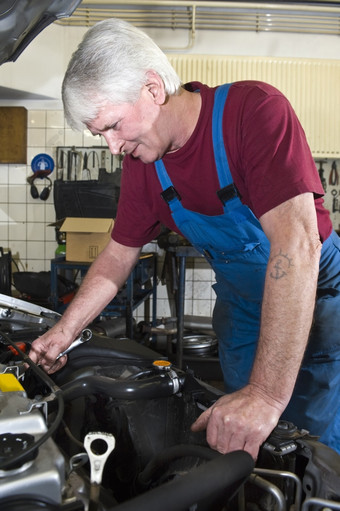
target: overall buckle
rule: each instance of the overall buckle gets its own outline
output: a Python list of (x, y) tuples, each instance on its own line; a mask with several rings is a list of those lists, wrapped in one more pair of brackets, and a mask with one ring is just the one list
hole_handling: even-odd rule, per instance
[(168, 203), (172, 201), (172, 200), (176, 198), (181, 201), (181, 197), (173, 186), (170, 186), (162, 192), (161, 193), (162, 198), (164, 199), (166, 203)]
[(224, 205), (230, 200), (236, 197), (240, 197), (240, 195), (235, 185), (233, 183), (221, 189), (216, 192), (218, 196), (218, 197), (222, 203)]

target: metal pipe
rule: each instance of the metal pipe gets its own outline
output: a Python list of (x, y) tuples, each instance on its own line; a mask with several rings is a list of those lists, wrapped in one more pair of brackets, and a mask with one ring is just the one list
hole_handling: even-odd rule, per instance
[(173, 335), (177, 333), (177, 327), (173, 328), (168, 328), (150, 327), (144, 327), (143, 330), (154, 334), (165, 335)]
[[(197, 333), (208, 333), (213, 334), (212, 321), (211, 317), (204, 316), (188, 315), (184, 315), (183, 319), (184, 325), (184, 329), (190, 330)], [(177, 333), (177, 326), (166, 327), (167, 323), (174, 324), (176, 321), (176, 317), (164, 318), (161, 320), (161, 324), (166, 326), (155, 326), (143, 325), (143, 331), (146, 332), (156, 333), (162, 335), (173, 334)]]
[(212, 321), (212, 318), (207, 316), (185, 315), (184, 316), (184, 327), (191, 330), (195, 332), (207, 331), (211, 333), (213, 333)]
[[(193, 7), (197, 8), (201, 7), (216, 8), (241, 9), (244, 10), (249, 9), (282, 11), (298, 11), (335, 13), (339, 14), (339, 7), (321, 6), (319, 1), (319, 5), (311, 5), (310, 2), (301, 2), (287, 5), (287, 4), (275, 2), (243, 2), (240, 6), (240, 2), (198, 1), (166, 0), (124, 0), (124, 6), (157, 6), (161, 7), (165, 6), (184, 7)], [(121, 0), (91, 0), (91, 2), (82, 2), (75, 12), (85, 9), (93, 9), (92, 5), (98, 5), (98, 9), (100, 10), (102, 5), (111, 7), (116, 4), (122, 6)], [(333, 4), (339, 4), (335, 0)]]
[(295, 486), (295, 494), (294, 509), (299, 510), (301, 505), (302, 495), (302, 485), (301, 481), (297, 475), (291, 472), (285, 471), (267, 469), (259, 468), (255, 468), (253, 472), (260, 475), (269, 476), (273, 478), (278, 477), (294, 480)]
[[(174, 47), (162, 49), (165, 51), (186, 50), (192, 47), (194, 43), (197, 29), (216, 30), (244, 30), (313, 33), (321, 33), (339, 35), (339, 23), (340, 9), (339, 2), (333, 2), (336, 6), (322, 5), (313, 5), (303, 2), (292, 4), (257, 2), (237, 2), (162, 0), (128, 0), (122, 5), (119, 1), (113, 0), (102, 1), (98, 0), (90, 3), (82, 3), (70, 18), (58, 20), (59, 24), (74, 26), (90, 26), (100, 20), (114, 16), (124, 19), (139, 27), (177, 29), (186, 29), (190, 31), (190, 39), (187, 45), (179, 48)], [(212, 22), (208, 20), (214, 15), (219, 20)], [(242, 18), (241, 22), (236, 22), (237, 18)], [(249, 22), (245, 23), (247, 17)], [(329, 25), (325, 27), (325, 22)]]
[(179, 256), (179, 282), (177, 296), (177, 331), (176, 354), (176, 364), (178, 368), (182, 369), (183, 359), (183, 348), (184, 326), (184, 317), (185, 295), (185, 280), (186, 256)]
[(284, 496), (280, 489), (276, 486), (268, 481), (257, 475), (253, 473), (250, 476), (249, 481), (271, 494), (274, 499), (276, 500), (277, 506), (274, 511), (286, 511), (286, 506)]

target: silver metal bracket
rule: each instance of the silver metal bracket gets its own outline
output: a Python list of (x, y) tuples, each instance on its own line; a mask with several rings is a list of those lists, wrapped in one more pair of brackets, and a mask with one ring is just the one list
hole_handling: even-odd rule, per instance
[(111, 434), (104, 432), (92, 432), (87, 434), (84, 440), (84, 446), (89, 458), (91, 473), (91, 484), (101, 484), (103, 471), (106, 462), (109, 456), (115, 447), (115, 437)]

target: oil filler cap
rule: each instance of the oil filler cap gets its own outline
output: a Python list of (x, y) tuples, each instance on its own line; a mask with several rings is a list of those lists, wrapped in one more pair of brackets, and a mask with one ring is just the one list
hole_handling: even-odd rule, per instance
[(21, 454), (30, 449), (30, 448), (34, 443), (35, 439), (32, 435), (25, 433), (15, 434), (8, 433), (0, 435), (0, 467), (3, 462), (8, 461), (8, 458), (14, 458), (13, 463), (9, 464), (6, 468), (6, 472), (10, 470), (15, 470), (21, 468), (25, 464), (34, 460), (38, 453), (38, 449), (34, 449), (26, 454), (28, 455), (25, 456), (18, 461), (15, 460), (15, 457)]

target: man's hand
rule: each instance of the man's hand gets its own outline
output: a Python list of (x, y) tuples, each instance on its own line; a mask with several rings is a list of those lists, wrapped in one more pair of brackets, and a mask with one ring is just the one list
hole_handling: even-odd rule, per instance
[(71, 344), (72, 340), (65, 333), (58, 323), (53, 328), (37, 339), (32, 343), (29, 355), (33, 362), (41, 366), (48, 374), (52, 374), (62, 368), (67, 363), (67, 355), (62, 356), (57, 360), (58, 355), (66, 349)]
[(284, 408), (281, 403), (277, 402), (262, 394), (260, 390), (251, 385), (248, 385), (240, 390), (231, 394), (225, 395), (218, 399), (216, 403), (200, 415), (191, 428), (194, 432), (206, 430), (207, 441), (210, 447), (224, 454), (237, 450), (244, 450), (251, 454), (255, 460), (258, 454), (259, 448), (276, 426)]

